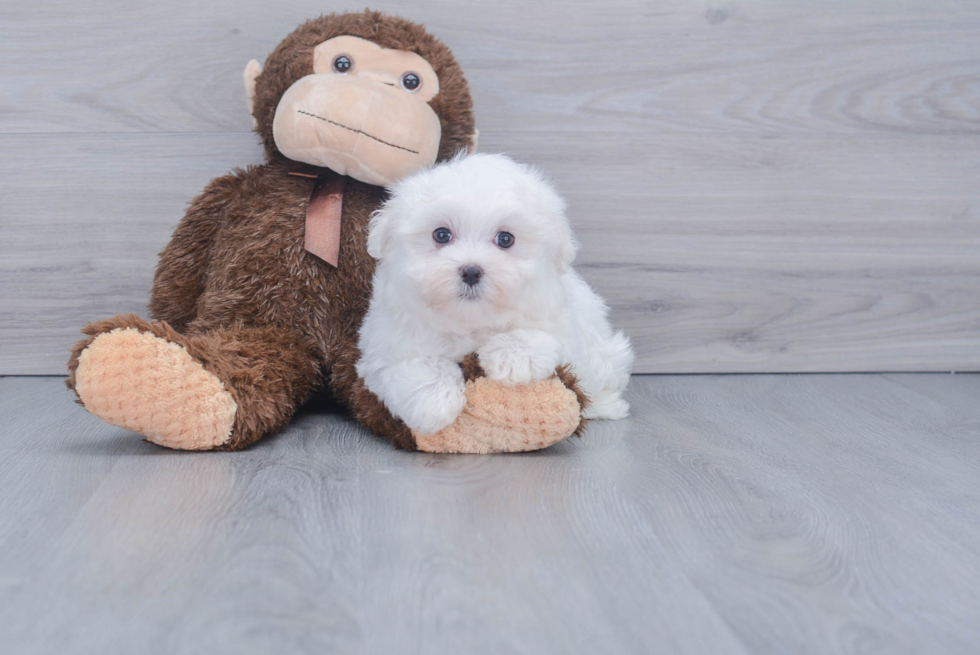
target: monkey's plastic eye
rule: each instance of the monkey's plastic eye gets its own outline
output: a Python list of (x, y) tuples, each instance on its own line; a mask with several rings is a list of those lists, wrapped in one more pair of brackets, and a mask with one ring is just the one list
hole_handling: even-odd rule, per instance
[(515, 242), (515, 236), (508, 232), (502, 231), (496, 234), (496, 236), (494, 241), (497, 246), (503, 249), (510, 248)]
[(452, 234), (450, 230), (443, 227), (435, 229), (433, 233), (433, 238), (436, 243), (443, 244), (449, 243), (452, 239)]
[(403, 88), (411, 92), (417, 91), (421, 86), (421, 79), (416, 73), (408, 72), (403, 74), (401, 81)]
[(350, 71), (353, 65), (352, 59), (346, 55), (338, 55), (333, 62), (333, 68), (336, 73), (346, 73)]

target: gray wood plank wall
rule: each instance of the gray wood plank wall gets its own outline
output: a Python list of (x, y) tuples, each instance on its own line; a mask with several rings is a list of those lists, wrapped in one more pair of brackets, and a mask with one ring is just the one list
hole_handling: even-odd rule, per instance
[[(610, 301), (614, 320), (632, 335), (638, 353), (637, 372), (980, 370), (980, 5), (972, 1), (818, 2), (567, 1), (466, 3), (420, 0), (372, 5), (424, 23), (453, 48), (471, 79), (484, 151), (503, 151), (541, 166), (567, 196), (583, 248), (576, 266)], [(262, 158), (244, 106), (241, 71), (251, 57), (262, 59), (298, 22), (320, 13), (362, 7), (318, 2), (194, 1), (0, 2), (0, 374), (63, 373), (67, 349), (85, 322), (121, 312), (144, 312), (155, 261), (188, 200), (211, 178)]]

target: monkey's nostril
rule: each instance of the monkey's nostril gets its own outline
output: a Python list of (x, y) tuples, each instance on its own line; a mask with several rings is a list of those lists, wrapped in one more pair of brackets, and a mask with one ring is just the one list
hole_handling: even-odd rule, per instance
[(465, 283), (470, 286), (474, 286), (481, 280), (484, 271), (479, 266), (469, 265), (460, 268), (460, 276)]

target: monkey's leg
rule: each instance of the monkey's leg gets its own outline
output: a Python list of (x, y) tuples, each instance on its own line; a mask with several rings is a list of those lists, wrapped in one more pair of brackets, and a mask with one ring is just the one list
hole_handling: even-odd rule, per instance
[(134, 315), (125, 315), (88, 325), (83, 331), (91, 337), (77, 344), (70, 359), (68, 387), (74, 389), (85, 408), (109, 423), (143, 434), (152, 443), (181, 450), (241, 449), (269, 433), (281, 429), (290, 419), (318, 379), (318, 363), (297, 333), (280, 327), (220, 329), (192, 335), (180, 335), (164, 322), (147, 322)]
[(475, 354), (468, 357), (463, 366), (466, 383), (467, 403), (459, 417), (453, 424), (432, 435), (414, 435), (419, 450), (444, 453), (489, 453), (533, 451), (545, 448), (574, 435), (581, 435), (587, 423), (582, 414), (589, 402), (566, 366), (557, 369), (554, 377), (525, 385), (508, 386), (486, 378)]
[(365, 387), (354, 368), (360, 353), (352, 346), (336, 354), (332, 369), (331, 387), (337, 397), (345, 399), (356, 419), (376, 433), (389, 437), (396, 446), (407, 449), (439, 453), (468, 453), (479, 454), (532, 451), (545, 448), (585, 429), (585, 420), (581, 414), (589, 401), (578, 387), (577, 381), (566, 368), (559, 368), (553, 378), (521, 386), (506, 386), (486, 378), (474, 354), (462, 365), (467, 389), (467, 402), (461, 414), (453, 424), (432, 435), (416, 435), (400, 420), (393, 417), (381, 401)]

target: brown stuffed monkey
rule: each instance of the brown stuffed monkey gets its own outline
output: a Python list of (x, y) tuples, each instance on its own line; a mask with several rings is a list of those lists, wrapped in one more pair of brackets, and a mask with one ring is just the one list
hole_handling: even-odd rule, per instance
[(157, 323), (126, 314), (86, 325), (87, 339), (76, 345), (69, 361), (69, 384), (87, 410), (111, 424), (135, 431), (161, 446), (185, 450), (240, 449), (284, 427), (313, 390), (325, 386), (362, 424), (402, 448), (441, 452), (500, 452), (544, 448), (581, 430), (584, 402), (573, 377), (562, 369), (551, 379), (523, 387), (507, 387), (484, 378), (474, 355), (462, 364), (467, 382), (467, 405), (456, 422), (435, 435), (415, 435), (366, 388), (356, 374), (358, 328), (369, 304), (374, 261), (365, 251), (369, 218), (385, 199), (385, 185), (476, 145), (476, 132), (467, 82), (448, 48), (417, 24), (371, 12), (323, 16), (301, 25), (272, 52), (263, 68), (253, 60), (244, 71), (249, 106), (269, 161), (213, 180), (190, 206), (159, 259), (149, 309)]

